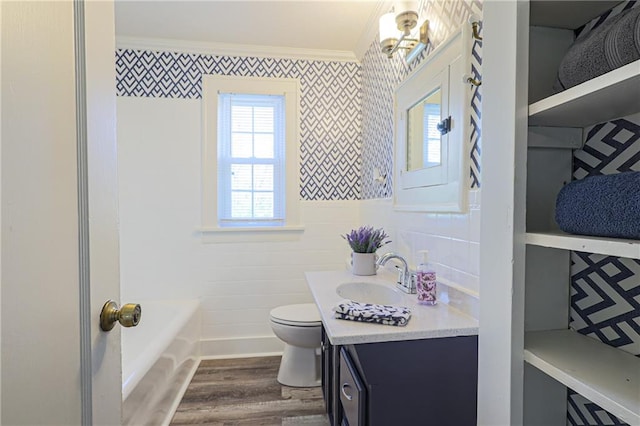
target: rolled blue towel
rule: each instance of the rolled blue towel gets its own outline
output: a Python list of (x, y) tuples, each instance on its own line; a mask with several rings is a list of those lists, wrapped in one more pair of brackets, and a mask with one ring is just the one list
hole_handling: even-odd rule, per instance
[(556, 210), (555, 217), (560, 229), (568, 233), (595, 236), (634, 239), (640, 239), (640, 172), (625, 172), (611, 175), (594, 176), (571, 182), (562, 188), (556, 199)]

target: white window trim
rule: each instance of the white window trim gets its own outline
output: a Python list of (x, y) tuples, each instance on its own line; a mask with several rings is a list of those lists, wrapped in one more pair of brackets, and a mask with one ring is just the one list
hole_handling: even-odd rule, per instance
[[(203, 174), (202, 185), (202, 226), (200, 230), (204, 242), (241, 242), (264, 241), (284, 241), (298, 239), (305, 228), (300, 223), (299, 168), (300, 110), (300, 83), (299, 79), (236, 76), (202, 75), (203, 90), (202, 103), (203, 134), (202, 167)], [(273, 95), (284, 95), (286, 115), (285, 124), (285, 187), (285, 207), (286, 217), (284, 226), (264, 227), (219, 227), (218, 222), (218, 187), (217, 162), (218, 92), (229, 93)]]

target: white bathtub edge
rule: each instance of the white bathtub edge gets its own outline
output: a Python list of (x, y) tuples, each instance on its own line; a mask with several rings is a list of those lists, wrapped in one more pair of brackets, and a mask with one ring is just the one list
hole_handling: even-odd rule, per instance
[[(141, 363), (135, 359), (127, 358), (131, 365), (141, 366), (148, 363), (149, 359), (157, 359), (145, 374), (128, 374), (128, 376), (138, 376), (142, 379), (123, 401), (123, 424), (140, 426), (145, 425), (154, 426), (170, 422), (174, 415), (178, 405), (200, 362), (201, 315), (199, 301), (173, 301), (163, 301), (147, 302), (146, 306), (155, 308), (147, 311), (151, 315), (146, 318), (152, 320), (150, 324), (161, 325), (161, 331), (151, 326), (141, 330), (145, 336), (152, 336), (151, 342), (140, 338), (136, 343), (143, 345), (130, 347), (129, 357), (132, 354), (145, 353), (146, 362)], [(159, 357), (150, 350), (164, 349)], [(174, 306), (181, 305), (177, 311), (171, 309), (168, 305)], [(167, 339), (166, 332), (174, 337)], [(125, 395), (126, 385), (122, 387)], [(169, 345), (164, 344), (169, 339)], [(185, 311), (191, 314), (185, 315)]]
[[(160, 339), (154, 340), (151, 343), (146, 349), (152, 356), (148, 357), (139, 357), (127, 365), (123, 365), (123, 378), (122, 399), (126, 400), (145, 375), (167, 348), (171, 344), (172, 340), (185, 325), (194, 315), (199, 308), (199, 301), (195, 300), (178, 300), (173, 302), (186, 306), (186, 310), (180, 311), (179, 315), (167, 324)], [(145, 319), (143, 309), (143, 316), (141, 320)]]
[(164, 420), (161, 424), (161, 426), (169, 426), (181, 401), (195, 374), (201, 362), (202, 358), (198, 358), (197, 362), (194, 364), (178, 392), (168, 410), (168, 414)]

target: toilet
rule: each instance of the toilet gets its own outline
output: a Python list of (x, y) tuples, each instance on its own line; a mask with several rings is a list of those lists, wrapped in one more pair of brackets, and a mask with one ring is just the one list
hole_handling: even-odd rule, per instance
[(276, 336), (285, 343), (285, 347), (280, 366), (277, 379), (283, 385), (295, 387), (313, 387), (320, 386), (320, 368), (319, 351), (321, 339), (321, 320), (319, 312), (315, 304), (296, 304), (277, 307), (270, 311), (270, 321), (272, 329)]

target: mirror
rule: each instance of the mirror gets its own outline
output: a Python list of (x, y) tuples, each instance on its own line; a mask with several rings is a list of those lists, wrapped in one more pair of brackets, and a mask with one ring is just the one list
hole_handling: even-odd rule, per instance
[(432, 51), (398, 87), (395, 92), (394, 157), (393, 197), (395, 210), (439, 212), (464, 212), (467, 207), (468, 179), (468, 150), (470, 114), (469, 109), (471, 92), (466, 85), (463, 77), (471, 62), (470, 58), (471, 38), (469, 26), (464, 26)]
[(435, 167), (440, 165), (442, 161), (442, 155), (441, 150), (442, 146), (441, 135), (438, 125), (441, 121), (441, 88), (439, 87), (430, 93), (407, 111), (407, 171), (419, 170), (425, 168)]

